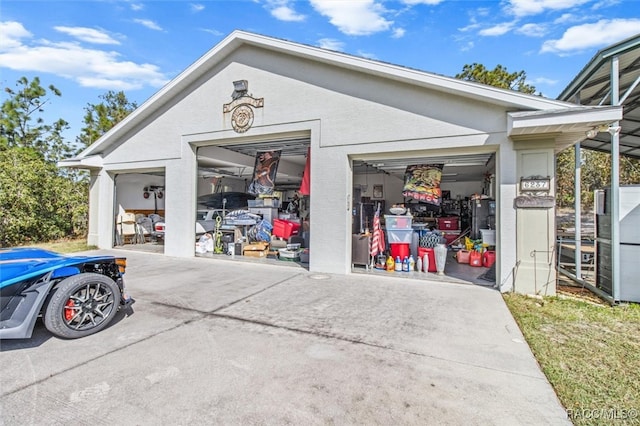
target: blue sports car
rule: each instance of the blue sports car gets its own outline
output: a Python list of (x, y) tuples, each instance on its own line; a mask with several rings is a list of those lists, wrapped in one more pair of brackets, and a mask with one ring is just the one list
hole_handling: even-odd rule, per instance
[(125, 291), (123, 276), (126, 268), (126, 258), (110, 256), (89, 256), (65, 255), (37, 248), (10, 248), (0, 250), (0, 339), (11, 339), (30, 338), (37, 318), (41, 316), (45, 326), (54, 335), (68, 339), (84, 337), (104, 329), (112, 320), (120, 308), (129, 309), (133, 301)]

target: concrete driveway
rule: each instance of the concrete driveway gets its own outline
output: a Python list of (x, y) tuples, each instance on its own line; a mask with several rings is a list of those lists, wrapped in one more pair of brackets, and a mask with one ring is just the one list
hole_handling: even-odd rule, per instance
[(32, 340), (0, 341), (0, 424), (131, 424), (318, 425), (322, 424), (411, 425), (481, 425), (570, 424), (549, 383), (543, 375), (497, 290), (478, 286), (360, 275), (332, 276), (313, 274), (301, 268), (198, 258), (178, 259), (154, 254), (118, 251), (99, 251), (128, 256), (127, 287), (136, 300), (133, 316), (122, 317), (106, 330), (83, 339), (66, 341), (51, 337), (39, 322)]

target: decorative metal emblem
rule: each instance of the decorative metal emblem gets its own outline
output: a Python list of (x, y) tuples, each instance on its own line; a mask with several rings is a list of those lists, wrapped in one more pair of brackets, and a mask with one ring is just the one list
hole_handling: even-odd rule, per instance
[(231, 113), (231, 124), (235, 132), (240, 133), (244, 133), (250, 129), (254, 120), (254, 113), (253, 108), (260, 108), (264, 106), (264, 98), (257, 99), (248, 94), (248, 82), (245, 80), (234, 81), (234, 91), (232, 95), (233, 100), (229, 103), (223, 105), (223, 114)]

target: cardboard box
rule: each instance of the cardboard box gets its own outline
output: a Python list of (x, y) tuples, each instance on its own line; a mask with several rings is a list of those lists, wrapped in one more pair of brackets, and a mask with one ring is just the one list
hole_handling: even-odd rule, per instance
[(269, 244), (265, 242), (257, 242), (252, 244), (248, 244), (243, 247), (243, 255), (250, 257), (256, 257), (260, 258), (267, 257), (269, 250)]

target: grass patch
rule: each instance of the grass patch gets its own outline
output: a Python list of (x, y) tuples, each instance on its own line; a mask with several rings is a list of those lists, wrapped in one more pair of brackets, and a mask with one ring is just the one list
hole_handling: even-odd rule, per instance
[(77, 252), (97, 249), (97, 246), (87, 244), (86, 239), (66, 239), (53, 242), (40, 243), (36, 244), (32, 244), (23, 247), (36, 247), (60, 253), (72, 253)]
[(575, 425), (607, 424), (624, 425), (640, 425), (640, 305), (635, 304), (615, 306), (601, 305), (553, 297), (537, 299), (515, 294), (504, 294), (505, 301), (544, 372)]

